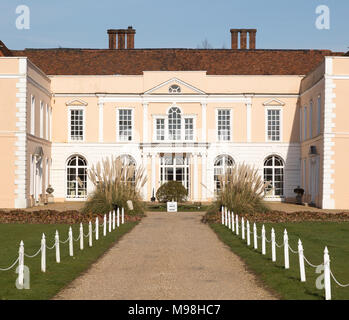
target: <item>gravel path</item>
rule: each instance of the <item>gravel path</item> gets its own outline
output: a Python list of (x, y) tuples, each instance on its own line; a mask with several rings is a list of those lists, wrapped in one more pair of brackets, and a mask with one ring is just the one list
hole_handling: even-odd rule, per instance
[(260, 286), (253, 275), (246, 271), (243, 262), (222, 243), (208, 226), (200, 222), (203, 213), (161, 213), (147, 213), (147, 217), (129, 233), (127, 234), (84, 274), (76, 279), (66, 288), (57, 295), (54, 299), (171, 299), (175, 300), (182, 299), (275, 299), (271, 294)]

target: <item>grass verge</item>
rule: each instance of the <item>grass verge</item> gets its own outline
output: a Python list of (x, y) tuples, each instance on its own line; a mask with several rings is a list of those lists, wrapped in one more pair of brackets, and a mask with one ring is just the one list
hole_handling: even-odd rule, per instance
[[(251, 246), (247, 248), (246, 241), (241, 239), (241, 228), (239, 237), (225, 226), (218, 223), (210, 223), (211, 227), (222, 241), (229, 246), (234, 253), (241, 257), (246, 264), (249, 270), (256, 274), (258, 278), (265, 287), (278, 295), (281, 299), (296, 300), (309, 300), (324, 299), (324, 290), (320, 290), (316, 288), (316, 280), (323, 284), (323, 278), (318, 278), (323, 273), (316, 273), (316, 269), (309, 266), (305, 263), (306, 273), (307, 278), (305, 283), (300, 282), (298, 255), (290, 252), (290, 269), (284, 269), (284, 253), (283, 248), (276, 248), (277, 261), (275, 263), (271, 261), (271, 244), (267, 243), (265, 256), (261, 254), (261, 240), (258, 238), (258, 250), (253, 250), (253, 238), (251, 234)], [(349, 283), (349, 269), (347, 265), (349, 257), (349, 222), (343, 222), (339, 223), (333, 222), (304, 222), (300, 223), (265, 223), (267, 237), (270, 241), (270, 236), (271, 228), (274, 227), (276, 234), (276, 241), (279, 245), (283, 243), (283, 232), (286, 227), (289, 237), (289, 245), (296, 251), (298, 239), (302, 240), (305, 256), (312, 264), (317, 265), (322, 264), (323, 260), (323, 252), (326, 245), (329, 250), (331, 262), (331, 269), (336, 278), (342, 283)], [(332, 300), (345, 300), (349, 299), (349, 288), (341, 288), (331, 280)], [(261, 236), (261, 228), (262, 224), (257, 224), (258, 235)]]
[[(60, 244), (61, 259), (61, 263), (56, 263), (55, 256), (55, 249), (51, 250), (46, 250), (47, 257), (46, 262), (47, 268), (45, 273), (41, 272), (41, 254), (32, 259), (25, 257), (24, 264), (30, 268), (30, 289), (24, 289), (20, 290), (16, 288), (15, 283), (17, 276), (15, 272), (16, 266), (8, 271), (0, 271), (0, 299), (21, 299), (49, 299), (56, 295), (59, 291), (87, 269), (114, 244), (125, 234), (131, 230), (138, 222), (127, 222), (115, 230), (103, 237), (102, 228), (100, 228), (100, 236), (97, 242), (93, 236), (93, 245), (90, 249), (88, 245), (88, 237), (84, 238), (84, 250), (80, 250), (79, 245), (79, 241), (74, 241), (74, 256), (70, 258), (68, 243)], [(10, 266), (18, 256), (18, 249), (20, 240), (24, 240), (25, 254), (33, 255), (40, 247), (40, 241), (43, 233), (45, 233), (47, 245), (52, 247), (54, 243), (54, 234), (58, 229), (61, 241), (67, 240), (69, 225), (61, 224), (0, 224), (0, 267), (2, 268)], [(78, 238), (79, 232), (79, 224), (72, 225), (74, 239)], [(88, 226), (84, 224), (84, 233), (87, 234), (88, 230)]]

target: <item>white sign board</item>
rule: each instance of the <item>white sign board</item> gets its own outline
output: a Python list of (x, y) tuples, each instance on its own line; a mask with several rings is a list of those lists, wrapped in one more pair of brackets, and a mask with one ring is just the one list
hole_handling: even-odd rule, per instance
[(167, 202), (167, 212), (177, 212), (177, 202)]

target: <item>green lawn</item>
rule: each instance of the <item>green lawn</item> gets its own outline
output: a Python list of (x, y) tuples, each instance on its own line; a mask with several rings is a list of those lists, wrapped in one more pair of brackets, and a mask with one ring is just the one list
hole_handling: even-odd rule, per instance
[[(88, 245), (88, 236), (84, 240), (84, 250), (81, 251), (79, 247), (79, 241), (74, 241), (74, 256), (70, 258), (69, 254), (68, 243), (64, 244), (60, 244), (61, 258), (61, 262), (56, 264), (55, 255), (55, 249), (51, 250), (46, 250), (47, 257), (46, 268), (46, 273), (41, 273), (41, 254), (32, 259), (25, 257), (24, 264), (30, 268), (30, 289), (26, 289), (18, 290), (15, 285), (17, 275), (14, 268), (8, 271), (0, 271), (0, 299), (50, 299), (62, 288), (77, 277), (80, 273), (84, 271), (95, 261), (123, 235), (132, 229), (138, 223), (130, 222), (120, 226), (120, 227), (103, 237), (103, 229), (100, 227), (100, 237), (97, 242), (93, 236), (93, 245), (91, 249)], [(46, 236), (47, 246), (51, 247), (54, 243), (54, 234), (58, 229), (61, 241), (67, 240), (69, 225), (59, 224), (55, 225), (43, 224), (0, 224), (0, 268), (4, 268), (10, 266), (14, 261), (18, 255), (18, 249), (20, 240), (24, 240), (25, 254), (33, 255), (40, 247), (40, 242), (43, 232)], [(73, 225), (73, 237), (78, 239), (79, 231), (79, 225)], [(88, 230), (87, 225), (84, 225), (84, 233), (87, 234)]]
[[(222, 225), (216, 223), (209, 226), (216, 232), (220, 239), (230, 247), (232, 251), (241, 257), (245, 262), (250, 270), (255, 273), (266, 287), (279, 294), (280, 298), (285, 299), (324, 299), (324, 290), (320, 290), (316, 288), (315, 283), (319, 274), (315, 273), (315, 269), (306, 265), (306, 283), (300, 283), (298, 255), (290, 252), (290, 269), (284, 270), (284, 255), (283, 248), (276, 248), (277, 260), (275, 263), (271, 261), (271, 244), (267, 243), (265, 256), (261, 254), (261, 239), (258, 239), (258, 250), (253, 250), (253, 237), (251, 234), (251, 246), (247, 247), (246, 242), (241, 239), (241, 224), (240, 227), (240, 235), (238, 236), (230, 230)], [(271, 239), (270, 233), (272, 226), (275, 230), (276, 234), (276, 240), (278, 244), (283, 244), (283, 234), (285, 227), (289, 235), (289, 245), (296, 251), (299, 237), (302, 240), (305, 256), (312, 264), (317, 265), (323, 263), (323, 252), (326, 245), (329, 251), (331, 263), (331, 269), (338, 281), (345, 284), (349, 283), (349, 222), (343, 222), (339, 223), (331, 222), (304, 222), (300, 223), (265, 223), (267, 239)], [(331, 278), (332, 299), (349, 299), (349, 287), (345, 288), (339, 288)], [(261, 224), (257, 224), (258, 231), (258, 235), (261, 236)]]

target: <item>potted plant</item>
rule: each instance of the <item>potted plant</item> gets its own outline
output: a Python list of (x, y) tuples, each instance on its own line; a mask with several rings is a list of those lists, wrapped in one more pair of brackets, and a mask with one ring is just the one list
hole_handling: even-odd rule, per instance
[(297, 204), (302, 204), (302, 198), (304, 194), (304, 189), (300, 188), (300, 186), (296, 186), (298, 187), (294, 189), (294, 193), (296, 193), (296, 200)]
[(54, 192), (54, 190), (50, 184), (46, 190), (47, 194), (48, 194), (47, 197), (47, 203), (54, 203), (54, 197), (52, 193)]

